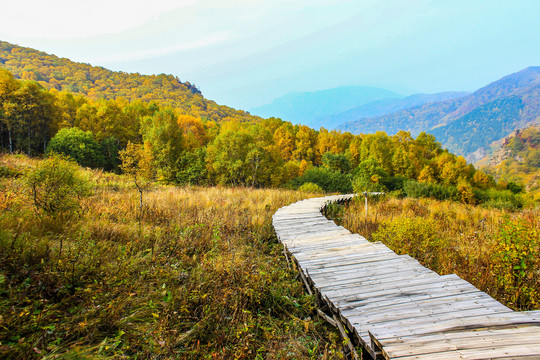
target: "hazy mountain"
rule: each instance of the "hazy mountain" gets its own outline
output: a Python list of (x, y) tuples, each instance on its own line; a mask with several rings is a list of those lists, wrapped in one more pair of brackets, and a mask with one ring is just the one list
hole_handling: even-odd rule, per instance
[(471, 94), (461, 98), (417, 106), (393, 113), (381, 116), (366, 118), (341, 125), (338, 129), (359, 133), (368, 133), (381, 130), (393, 135), (399, 130), (409, 130), (414, 136), (423, 130), (434, 134), (440, 142), (450, 150), (458, 154), (467, 155), (505, 136), (513, 130), (531, 124), (540, 122), (540, 67), (530, 67), (518, 72), (504, 77), (482, 88)]
[(316, 128), (323, 126), (328, 129), (332, 129), (348, 122), (357, 121), (363, 118), (379, 116), (393, 113), (404, 109), (430, 103), (460, 98), (470, 94), (466, 92), (444, 92), (433, 94), (416, 94), (403, 98), (378, 100), (370, 103), (358, 106), (343, 112), (319, 118), (312, 122), (313, 126)]
[(269, 104), (250, 109), (250, 113), (263, 117), (278, 117), (284, 120), (296, 123), (301, 123), (313, 127), (313, 123), (317, 118), (342, 112), (349, 109), (375, 101), (385, 99), (398, 99), (404, 97), (392, 91), (373, 87), (347, 86), (326, 90), (311, 92), (294, 92), (276, 99)]

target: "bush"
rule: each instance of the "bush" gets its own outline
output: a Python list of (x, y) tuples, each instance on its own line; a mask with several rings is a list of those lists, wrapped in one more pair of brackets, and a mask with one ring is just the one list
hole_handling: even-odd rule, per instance
[(441, 200), (458, 200), (458, 193), (456, 188), (452, 186), (430, 183), (423, 183), (412, 180), (408, 180), (403, 185), (403, 190), (408, 197), (418, 198), (422, 198), (427, 197), (436, 199)]
[(411, 218), (404, 216), (399, 216), (390, 221), (383, 224), (372, 236), (374, 241), (379, 241), (383, 242), (399, 254), (409, 254), (425, 264), (435, 261), (437, 253), (441, 247), (441, 241), (437, 237), (437, 228), (435, 223), (432, 219), (418, 218)]
[(102, 147), (94, 138), (90, 132), (86, 132), (78, 128), (74, 127), (61, 129), (51, 140), (47, 148), (47, 153), (52, 153), (61, 154), (69, 157), (75, 161), (80, 165), (85, 167), (98, 168), (105, 166), (105, 159), (102, 152)]
[(26, 183), (29, 189), (29, 194), (37, 211), (50, 215), (65, 214), (79, 207), (79, 201), (81, 197), (89, 194), (90, 190), (90, 185), (87, 179), (85, 179), (79, 174), (78, 167), (75, 163), (67, 160), (59, 155), (53, 155), (40, 163), (26, 175)]
[(482, 200), (484, 206), (493, 208), (509, 210), (514, 211), (522, 208), (524, 203), (523, 199), (520, 195), (516, 194), (509, 190), (488, 189), (484, 191), (476, 191), (475, 194), (478, 198)]
[(352, 190), (351, 177), (347, 174), (343, 174), (323, 168), (311, 167), (303, 175), (292, 180), (291, 184), (293, 188), (297, 189), (305, 183), (312, 183), (316, 184), (326, 192), (331, 192), (350, 193)]
[(502, 287), (506, 293), (512, 294), (511, 303), (518, 308), (528, 308), (540, 305), (540, 294), (537, 290), (537, 277), (534, 272), (540, 266), (540, 243), (539, 234), (537, 229), (529, 225), (523, 220), (511, 220), (507, 218), (502, 224), (496, 237), (496, 244), (492, 259), (495, 266), (495, 273), (497, 277), (498, 285)]
[(312, 193), (324, 193), (324, 190), (318, 185), (314, 183), (308, 182), (309, 183), (305, 183), (298, 188), (299, 191), (307, 192)]

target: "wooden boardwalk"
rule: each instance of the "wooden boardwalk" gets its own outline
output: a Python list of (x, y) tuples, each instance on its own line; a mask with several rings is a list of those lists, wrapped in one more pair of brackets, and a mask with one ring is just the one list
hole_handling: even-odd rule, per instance
[(332, 202), (349, 200), (353, 195), (338, 195), (300, 201), (278, 210), (273, 217), (273, 224), (278, 238), (285, 248), (285, 252), (294, 258), (308, 290), (316, 293), (326, 313), (321, 315), (341, 329), (346, 328), (351, 341), (362, 346), (366, 355), (376, 359), (540, 359), (540, 312), (514, 312), (454, 274), (441, 276), (423, 266), (414, 259), (406, 255), (397, 255), (381, 243), (372, 243), (325, 218), (321, 212), (326, 205)]

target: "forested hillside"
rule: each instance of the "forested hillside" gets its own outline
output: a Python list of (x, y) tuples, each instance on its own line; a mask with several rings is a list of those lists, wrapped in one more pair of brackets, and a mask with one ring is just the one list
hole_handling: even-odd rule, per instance
[(391, 134), (395, 133), (400, 130), (410, 131), (413, 135), (423, 131), (433, 133), (441, 143), (451, 151), (466, 156), (494, 141), (501, 139), (511, 131), (540, 121), (540, 67), (529, 67), (519, 72), (507, 76), (486, 86), (471, 94), (462, 98), (418, 106), (388, 115), (363, 119), (342, 125), (339, 129), (356, 133), (367, 133), (379, 130), (383, 130)]
[(526, 187), (529, 192), (533, 193), (536, 199), (540, 199), (540, 127), (538, 125), (515, 131), (509, 136), (505, 138), (499, 148), (494, 151), (493, 155), (479, 162), (478, 165), (482, 167), (500, 181), (521, 183)]
[(233, 119), (245, 121), (257, 119), (246, 112), (216, 104), (215, 102), (204, 98), (200, 91), (193, 85), (188, 82), (182, 82), (178, 77), (163, 74), (155, 75), (144, 75), (133, 73), (116, 72), (82, 63), (78, 63), (29, 48), (23, 47), (0, 41), (0, 67), (7, 69), (18, 79), (31, 80), (37, 81), (42, 87), (78, 94), (83, 94), (92, 100), (112, 100), (121, 98), (130, 101), (139, 100), (145, 102), (157, 101), (160, 105), (173, 107), (182, 113), (217, 121), (225, 119)]
[(384, 99), (357, 106), (353, 108), (343, 112), (319, 118), (313, 123), (314, 127), (323, 126), (327, 128), (335, 128), (349, 122), (361, 122), (362, 119), (390, 114), (406, 109), (420, 106), (425, 104), (445, 101), (453, 99), (458, 99), (469, 94), (465, 92), (443, 92), (432, 94), (416, 94), (401, 98)]

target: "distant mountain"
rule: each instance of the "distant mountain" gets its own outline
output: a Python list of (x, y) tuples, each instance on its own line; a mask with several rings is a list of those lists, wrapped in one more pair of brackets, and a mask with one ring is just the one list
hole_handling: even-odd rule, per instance
[(313, 92), (294, 92), (276, 99), (269, 104), (262, 106), (250, 109), (250, 113), (263, 117), (278, 117), (284, 120), (296, 123), (301, 123), (313, 127), (314, 121), (318, 118), (342, 112), (349, 109), (375, 101), (385, 99), (399, 99), (404, 96), (391, 91), (374, 87), (348, 86)]
[(319, 118), (312, 122), (313, 126), (316, 128), (323, 126), (328, 129), (332, 129), (347, 122), (358, 121), (363, 118), (370, 117), (380, 116), (393, 113), (405, 109), (429, 103), (437, 102), (460, 98), (470, 94), (467, 92), (444, 92), (433, 94), (415, 94), (404, 98), (390, 99), (385, 99), (372, 102), (359, 106), (353, 108), (343, 112)]
[(339, 129), (356, 133), (368, 133), (380, 130), (393, 134), (400, 130), (409, 130), (414, 136), (423, 130), (435, 135), (439, 141), (451, 151), (461, 155), (468, 155), (504, 137), (513, 130), (540, 122), (540, 67), (530, 67), (518, 72), (504, 77), (482, 88), (471, 94), (461, 98), (417, 106), (387, 115), (366, 118), (341, 125)]

